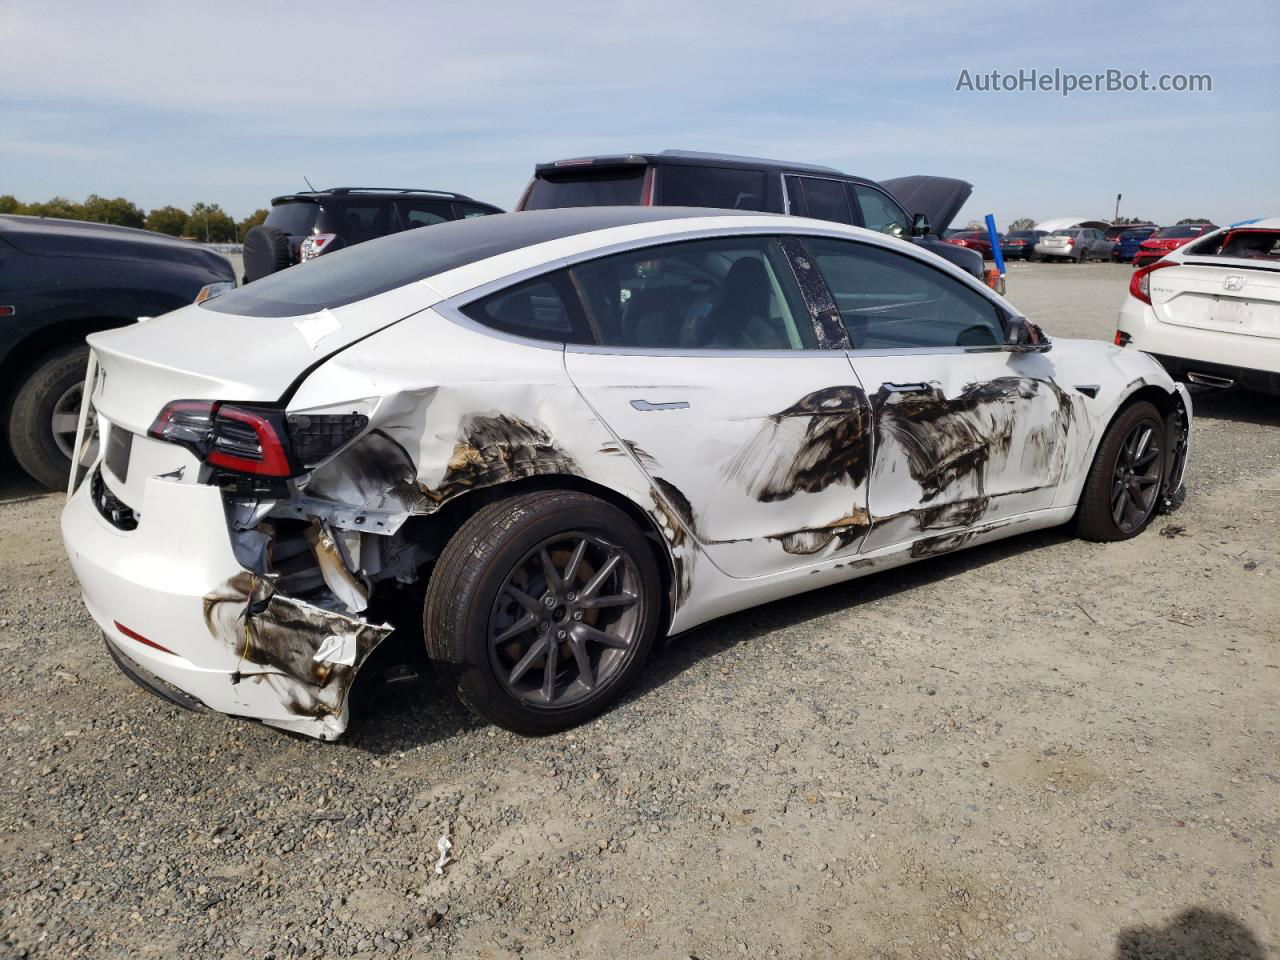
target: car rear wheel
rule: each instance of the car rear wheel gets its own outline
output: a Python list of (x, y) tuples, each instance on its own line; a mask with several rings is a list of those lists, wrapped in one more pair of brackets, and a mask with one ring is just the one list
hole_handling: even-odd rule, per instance
[(21, 385), (12, 405), (8, 427), (9, 442), (15, 458), (28, 474), (43, 485), (52, 489), (65, 489), (68, 481), (89, 352), (86, 346), (75, 346), (50, 354)]
[(1167, 456), (1163, 418), (1151, 403), (1139, 402), (1121, 411), (1109, 427), (1099, 447), (1082, 493), (1075, 520), (1076, 533), (1084, 539), (1103, 542), (1129, 539), (1141, 533), (1154, 517), (1159, 500)]
[(444, 548), (430, 580), (424, 611), (424, 628), (429, 656), (454, 686), (461, 701), (479, 716), (516, 733), (538, 735), (569, 728), (601, 712), (631, 685), (651, 651), (658, 630), (660, 579), (653, 550), (632, 521), (620, 510), (593, 497), (568, 491), (544, 491), (516, 496), (486, 506), (467, 520)]

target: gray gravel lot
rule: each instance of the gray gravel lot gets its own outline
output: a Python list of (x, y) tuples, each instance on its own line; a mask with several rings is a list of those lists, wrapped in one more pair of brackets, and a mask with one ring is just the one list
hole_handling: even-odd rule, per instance
[[(0, 652), (10, 667), (0, 673), (0, 957), (598, 957), (1137, 958), (1264, 958), (1280, 946), (1280, 722), (1280, 403), (1234, 394), (1199, 398), (1186, 506), (1130, 543), (1100, 546), (1051, 531), (966, 551), (732, 616), (679, 639), (653, 661), (639, 690), (603, 717), (568, 734), (526, 740), (475, 722), (430, 677), (383, 686), (366, 676), (347, 739), (329, 746), (226, 717), (182, 713), (142, 693), (113, 668), (80, 601), (57, 535), (59, 498), (10, 476), (0, 479)], [(1053, 335), (1111, 338), (1128, 267), (1012, 264), (1008, 295)], [(448, 828), (457, 861), (435, 876), (436, 839)]]

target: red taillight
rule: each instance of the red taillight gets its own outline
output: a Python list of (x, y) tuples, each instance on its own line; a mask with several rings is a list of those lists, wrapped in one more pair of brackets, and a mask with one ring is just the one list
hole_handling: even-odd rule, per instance
[(640, 205), (647, 206), (654, 206), (655, 182), (655, 167), (651, 165), (646, 170), (643, 180)]
[(263, 476), (286, 477), (292, 472), (287, 452), (276, 428), (266, 416), (247, 410), (222, 404), (217, 410), (212, 445), (206, 461), (213, 465), (240, 472)]
[(1065, 245), (1069, 247), (1074, 244), (1074, 238), (1068, 236), (1065, 241)]
[(1136, 270), (1131, 277), (1129, 288), (1130, 295), (1144, 303), (1151, 304), (1149, 275), (1156, 270), (1177, 265), (1174, 261), (1162, 260)]
[(1119, 330), (1117, 330), (1114, 337), (1114, 344), (1119, 347), (1126, 347), (1132, 339), (1129, 333)]
[(164, 408), (147, 433), (154, 438), (180, 444), (211, 465), (243, 473), (272, 477), (287, 477), (294, 473), (282, 435), (281, 416), (278, 412), (252, 409), (213, 401), (182, 400), (171, 403)]
[(320, 233), (304, 238), (300, 245), (299, 251), (300, 261), (304, 262), (317, 257), (326, 251), (336, 239), (336, 234), (328, 233)]
[(153, 641), (123, 625), (117, 621), (113, 621), (115, 628), (123, 635), (147, 646), (170, 655), (176, 656), (173, 651)]

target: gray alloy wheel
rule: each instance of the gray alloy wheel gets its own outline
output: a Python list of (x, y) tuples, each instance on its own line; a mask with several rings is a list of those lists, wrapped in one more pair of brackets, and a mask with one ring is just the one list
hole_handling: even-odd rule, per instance
[(591, 696), (600, 685), (609, 683), (624, 667), (639, 643), (641, 622), (638, 612), (639, 573), (635, 561), (620, 547), (596, 535), (573, 531), (547, 539), (528, 552), (508, 573), (494, 603), (489, 623), (490, 659), (496, 677), (513, 697), (534, 708), (571, 706)]
[(1110, 503), (1112, 518), (1120, 532), (1127, 535), (1141, 528), (1147, 521), (1154, 509), (1159, 491), (1164, 460), (1162, 456), (1160, 428), (1157, 423), (1144, 420), (1132, 427), (1122, 442), (1113, 472)]
[(79, 414), (83, 391), (83, 382), (70, 387), (61, 394), (54, 403), (50, 424), (54, 442), (59, 452), (69, 460), (71, 459), (79, 422)]

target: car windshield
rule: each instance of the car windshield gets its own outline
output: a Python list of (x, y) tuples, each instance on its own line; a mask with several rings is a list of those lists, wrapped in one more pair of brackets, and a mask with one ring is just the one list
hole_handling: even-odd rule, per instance
[(593, 206), (631, 205), (641, 203), (645, 167), (638, 167), (594, 172), (585, 170), (566, 176), (556, 175), (550, 178), (540, 173), (534, 180), (523, 209), (529, 210)]
[(1043, 235), (1040, 231), (1014, 231), (1007, 234), (1007, 238), (1012, 239), (1033, 239)]
[(1050, 235), (1054, 236), (1077, 237), (1081, 234), (1081, 230), (1069, 229), (1071, 230), (1059, 230), (1055, 231)]
[(1192, 254), (1245, 259), (1280, 260), (1280, 230), (1261, 228), (1240, 228), (1228, 230), (1222, 234), (1210, 237), (1186, 248)]
[(1142, 228), (1138, 229), (1125, 230), (1120, 237), (1121, 240), (1128, 239), (1144, 239), (1152, 235), (1153, 231), (1151, 228)]
[(1206, 228), (1201, 225), (1179, 225), (1170, 227), (1161, 228), (1155, 235), (1162, 239), (1179, 239), (1195, 237), (1200, 235)]

